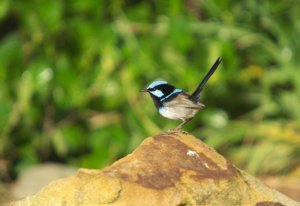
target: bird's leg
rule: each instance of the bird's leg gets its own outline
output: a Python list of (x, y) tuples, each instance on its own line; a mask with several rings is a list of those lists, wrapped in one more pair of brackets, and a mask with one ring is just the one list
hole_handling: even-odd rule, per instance
[(164, 133), (168, 134), (172, 133), (176, 133), (180, 131), (182, 130), (180, 130), (182, 126), (188, 122), (189, 121), (187, 121), (183, 119), (181, 123), (179, 125), (172, 129), (169, 129)]
[(182, 119), (182, 121), (179, 125), (174, 128), (174, 130), (180, 130), (182, 126), (189, 122), (191, 119), (192, 118), (188, 119)]
[(183, 125), (186, 124), (186, 121), (182, 121), (179, 125), (174, 128), (173, 130), (180, 130)]
[[(181, 129), (182, 126), (189, 122), (192, 118), (188, 119), (182, 119), (182, 121), (179, 125), (172, 129), (167, 130), (165, 133), (167, 134), (171, 133), (175, 133), (182, 130)], [(182, 131), (183, 133), (187, 133), (186, 132)]]

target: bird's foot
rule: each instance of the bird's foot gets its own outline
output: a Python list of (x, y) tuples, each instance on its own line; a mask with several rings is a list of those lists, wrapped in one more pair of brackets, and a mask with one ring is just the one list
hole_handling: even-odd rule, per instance
[(184, 134), (188, 134), (188, 132), (182, 130), (180, 131)]
[(177, 131), (173, 129), (169, 129), (165, 131), (164, 130), (163, 134), (168, 134), (175, 133)]
[(188, 132), (181, 130), (181, 127), (176, 127), (172, 129), (170, 129), (165, 131), (164, 134), (173, 134), (180, 133), (187, 134)]

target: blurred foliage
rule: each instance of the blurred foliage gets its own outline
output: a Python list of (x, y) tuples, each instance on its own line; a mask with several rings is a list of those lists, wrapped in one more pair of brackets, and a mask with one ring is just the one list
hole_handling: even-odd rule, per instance
[(84, 0), (21, 1), (1, 0), (0, 5), (0, 175), (2, 180), (11, 180), (26, 166), (45, 161), (58, 161), (82, 167), (98, 168), (108, 164), (132, 151), (145, 137), (176, 126), (178, 122), (165, 119), (159, 116), (148, 95), (139, 93), (139, 90), (155, 79), (164, 79), (189, 92), (193, 90), (218, 56), (223, 56), (222, 65), (209, 82), (204, 91), (202, 100), (207, 106), (184, 129), (204, 139), (209, 144), (225, 155), (235, 164), (254, 174), (288, 174), (300, 167), (300, 77), (299, 73), (300, 41), (300, 8), (298, 0), (274, 1), (195, 0), (181, 1), (104, 1)]

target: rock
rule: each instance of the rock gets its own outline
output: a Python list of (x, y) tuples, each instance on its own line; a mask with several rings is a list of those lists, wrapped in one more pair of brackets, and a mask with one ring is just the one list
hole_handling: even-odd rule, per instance
[(80, 169), (76, 175), (63, 179), (58, 180), (51, 183), (35, 195), (13, 203), (10, 205), (17, 206), (37, 206), (41, 205), (46, 206), (74, 206), (78, 205), (85, 206), (99, 206), (103, 205), (124, 206), (167, 206), (228, 205), (232, 206), (237, 205), (276, 206), (286, 205), (287, 206), (295, 206), (300, 204), (280, 193), (265, 186), (258, 180), (235, 167), (223, 157), (198, 139), (190, 135), (179, 132), (178, 133), (162, 134), (145, 139), (141, 145), (131, 154), (117, 161), (111, 165), (101, 170)]

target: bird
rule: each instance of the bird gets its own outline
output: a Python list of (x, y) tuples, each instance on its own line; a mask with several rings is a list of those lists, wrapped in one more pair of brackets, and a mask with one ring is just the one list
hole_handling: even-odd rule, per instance
[(174, 128), (174, 130), (180, 130), (182, 126), (189, 122), (198, 112), (201, 109), (206, 105), (200, 102), (201, 93), (205, 85), (209, 79), (213, 74), (221, 63), (222, 59), (223, 58), (219, 57), (212, 66), (198, 86), (195, 91), (191, 95), (181, 89), (177, 88), (166, 81), (159, 80), (153, 81), (150, 85), (140, 91), (149, 93), (158, 111), (163, 117), (174, 120), (179, 120), (182, 122)]

